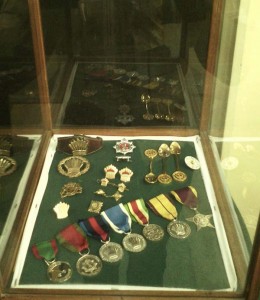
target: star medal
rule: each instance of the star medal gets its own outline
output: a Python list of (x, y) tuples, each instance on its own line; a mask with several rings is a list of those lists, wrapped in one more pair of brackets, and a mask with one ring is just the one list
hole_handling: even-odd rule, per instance
[(188, 186), (177, 190), (171, 191), (171, 193), (176, 200), (180, 203), (186, 206), (195, 211), (195, 215), (191, 218), (187, 218), (186, 220), (192, 222), (197, 226), (197, 230), (199, 230), (202, 228), (207, 227), (216, 228), (210, 223), (210, 219), (212, 216), (212, 214), (206, 215), (201, 214), (197, 209), (198, 203), (197, 191), (196, 190), (193, 186)]

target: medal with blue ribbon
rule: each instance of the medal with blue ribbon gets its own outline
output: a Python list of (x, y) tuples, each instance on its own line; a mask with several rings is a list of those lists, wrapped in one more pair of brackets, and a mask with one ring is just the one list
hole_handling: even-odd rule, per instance
[(102, 212), (101, 211), (101, 216), (108, 225), (116, 232), (120, 234), (126, 234), (122, 242), (125, 249), (131, 252), (139, 252), (145, 249), (146, 245), (146, 242), (142, 235), (131, 233), (132, 220), (130, 215), (125, 207), (122, 203), (119, 204), (106, 210)]

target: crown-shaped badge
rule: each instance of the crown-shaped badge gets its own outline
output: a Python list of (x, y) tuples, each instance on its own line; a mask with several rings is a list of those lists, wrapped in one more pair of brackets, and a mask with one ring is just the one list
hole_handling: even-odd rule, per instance
[(89, 141), (84, 137), (77, 137), (69, 143), (69, 146), (72, 151), (72, 154), (75, 156), (82, 156), (87, 155), (88, 147), (88, 143)]
[(10, 153), (12, 145), (8, 140), (3, 137), (1, 137), (0, 140), (0, 156), (8, 156), (9, 158), (10, 154)]
[(116, 174), (118, 171), (118, 169), (113, 165), (111, 164), (106, 167), (104, 169), (106, 175), (104, 176), (108, 179), (114, 179)]
[(71, 178), (73, 177), (77, 177), (85, 173), (89, 170), (90, 166), (90, 164), (88, 160), (80, 156), (73, 156), (63, 159), (58, 165), (58, 171), (63, 175), (67, 176)]
[(70, 205), (64, 202), (60, 202), (54, 206), (53, 209), (56, 214), (57, 218), (59, 219), (63, 219), (68, 217), (68, 212)]
[(126, 168), (121, 169), (121, 170), (119, 171), (120, 177), (121, 175), (120, 180), (124, 182), (129, 182), (133, 174), (132, 170), (126, 167)]

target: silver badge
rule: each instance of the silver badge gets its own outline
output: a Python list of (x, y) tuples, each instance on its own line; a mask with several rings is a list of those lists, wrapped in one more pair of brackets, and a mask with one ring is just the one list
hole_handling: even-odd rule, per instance
[(118, 244), (113, 242), (109, 242), (105, 244), (99, 249), (99, 254), (102, 260), (111, 263), (116, 262), (122, 259), (123, 255), (123, 250), (121, 246), (121, 245)]
[(186, 238), (190, 235), (191, 231), (190, 226), (186, 223), (182, 221), (175, 220), (171, 222), (170, 222), (167, 227), (167, 230), (170, 236), (175, 237), (173, 238), (184, 239)]
[(200, 163), (198, 159), (194, 157), (190, 156), (186, 156), (184, 160), (186, 164), (189, 168), (193, 170), (197, 170), (200, 169)]
[(98, 257), (94, 255), (93, 255), (88, 254), (84, 255), (77, 261), (76, 266), (78, 273), (84, 276), (95, 276), (99, 274), (102, 268), (102, 262)]
[(55, 262), (48, 263), (48, 269), (47, 271), (50, 281), (57, 283), (62, 283), (70, 279), (72, 274), (72, 270), (70, 264), (66, 262), (62, 261), (53, 261)]
[(146, 241), (142, 235), (136, 234), (131, 234), (133, 233), (126, 235), (123, 240), (123, 245), (126, 250), (132, 252), (140, 252), (144, 250), (146, 246)]
[(160, 226), (156, 224), (147, 224), (143, 229), (143, 234), (145, 237), (147, 239), (151, 241), (160, 241), (164, 236), (164, 231), (161, 226)]
[(197, 212), (195, 216), (190, 218), (186, 218), (186, 220), (193, 222), (196, 224), (198, 232), (201, 228), (208, 227), (215, 228), (210, 222), (211, 217), (212, 219), (212, 214), (208, 215), (204, 215), (196, 211)]

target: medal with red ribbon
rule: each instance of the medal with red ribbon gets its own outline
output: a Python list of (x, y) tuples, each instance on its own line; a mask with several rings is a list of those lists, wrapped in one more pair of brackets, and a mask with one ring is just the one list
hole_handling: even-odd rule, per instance
[(108, 224), (104, 222), (103, 218), (99, 215), (97, 216), (88, 218), (88, 219), (83, 220), (79, 220), (79, 222), (78, 222), (80, 226), (87, 235), (94, 238), (99, 240), (103, 243), (104, 243), (99, 250), (99, 254), (102, 260), (111, 263), (116, 262), (122, 259), (123, 255), (123, 251), (122, 247), (118, 244), (110, 241), (109, 234), (109, 228)]
[(172, 221), (168, 224), (167, 229), (167, 233), (168, 231), (169, 235), (175, 238), (181, 239), (185, 239), (186, 238), (190, 235), (191, 231), (190, 226), (186, 223), (177, 219), (178, 213), (175, 206), (174, 205), (166, 195), (162, 194), (159, 195), (151, 199), (147, 202), (149, 206), (155, 214), (156, 214), (167, 220), (168, 220)]
[(121, 203), (108, 209), (102, 212), (101, 211), (101, 216), (106, 223), (116, 232), (122, 234), (126, 234), (126, 235), (123, 240), (123, 245), (125, 249), (131, 252), (139, 252), (145, 249), (146, 245), (146, 242), (142, 235), (131, 233), (131, 229), (132, 221), (131, 217), (124, 205)]
[(58, 251), (58, 249), (57, 244), (55, 239), (51, 239), (53, 240), (45, 241), (32, 245), (32, 251), (35, 257), (38, 259), (44, 260), (48, 267), (47, 272), (49, 280), (56, 283), (61, 283), (66, 281), (70, 279), (72, 274), (72, 270), (70, 265), (66, 262), (62, 261), (56, 261), (56, 255)]
[(208, 227), (214, 228), (214, 226), (210, 223), (210, 219), (212, 216), (212, 214), (206, 215), (199, 213), (198, 209), (198, 197), (197, 190), (192, 186), (188, 186), (177, 190), (171, 191), (172, 196), (180, 203), (186, 206), (195, 211), (195, 215), (194, 216), (190, 218), (186, 218), (187, 222), (188, 221), (194, 222), (197, 227), (197, 230), (200, 230), (201, 228)]
[(145, 204), (144, 200), (141, 198), (140, 199), (134, 200), (125, 204), (125, 207), (128, 211), (133, 221), (137, 222), (138, 223), (143, 226), (144, 226), (143, 230), (143, 234), (145, 238), (151, 241), (159, 241), (163, 238), (164, 234), (162, 227), (156, 224), (149, 224), (149, 212)]
[[(72, 252), (79, 253), (81, 256), (77, 262), (76, 265), (77, 270), (81, 275), (86, 276), (94, 276), (99, 274), (102, 268), (102, 262), (97, 256), (89, 254), (89, 244), (86, 236), (84, 232), (78, 224), (75, 223), (68, 226), (61, 231), (56, 237), (60, 244), (64, 246), (67, 249)], [(87, 251), (87, 254), (83, 254), (83, 251)]]

